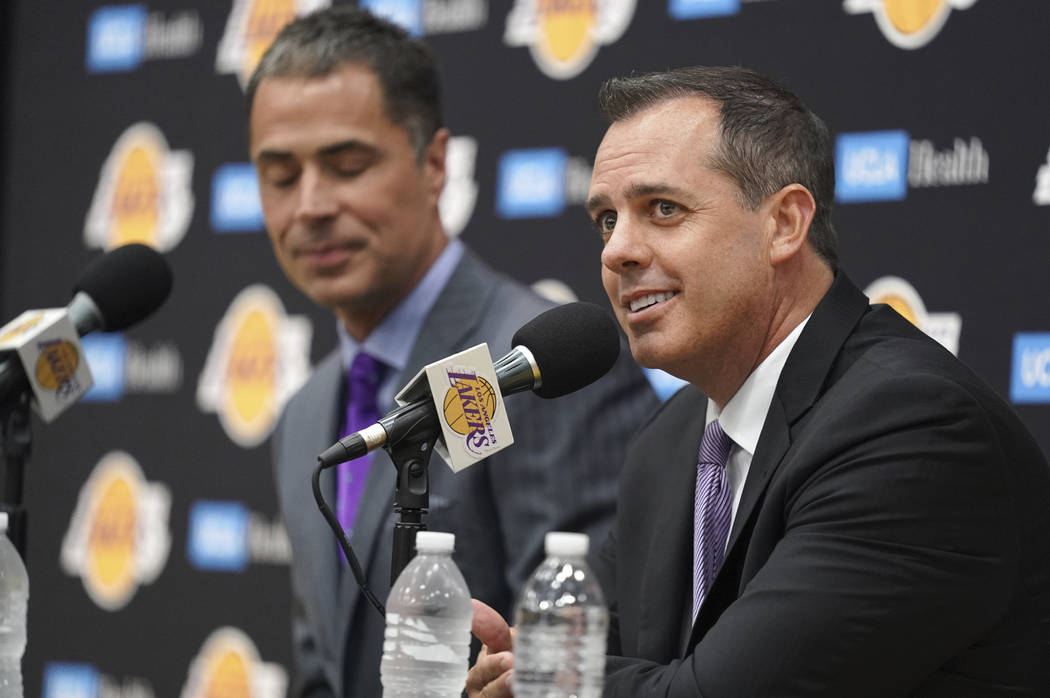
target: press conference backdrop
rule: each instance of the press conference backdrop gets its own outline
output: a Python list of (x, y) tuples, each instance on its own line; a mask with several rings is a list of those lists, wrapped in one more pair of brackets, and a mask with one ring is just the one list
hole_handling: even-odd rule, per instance
[[(130, 4), (10, 0), (4, 6), (5, 57), (0, 321), (28, 308), (64, 305), (79, 270), (106, 248), (141, 240), (166, 253), (177, 279), (171, 299), (154, 317), (123, 333), (90, 337), (84, 344), (97, 387), (54, 424), (34, 424), (34, 450), (26, 473), (31, 591), (25, 694), (56, 697), (278, 696), (288, 682), (288, 549), (270, 480), (268, 438), (282, 404), (335, 342), (333, 320), (297, 293), (280, 275), (262, 227), (254, 176), (246, 155), (244, 79), (280, 25), (326, 0), (150, 0)], [(1050, 450), (1050, 159), (1050, 3), (1037, 0), (436, 0), (381, 0), (365, 3), (426, 38), (441, 61), (451, 141), (442, 213), (447, 226), (496, 266), (556, 297), (605, 302), (599, 280), (599, 241), (582, 211), (595, 150), (604, 129), (594, 104), (597, 87), (609, 76), (697, 63), (747, 65), (781, 79), (828, 121), (836, 140), (837, 218), (843, 265), (874, 299), (887, 301), (969, 364), (1012, 402), (1046, 450)]]

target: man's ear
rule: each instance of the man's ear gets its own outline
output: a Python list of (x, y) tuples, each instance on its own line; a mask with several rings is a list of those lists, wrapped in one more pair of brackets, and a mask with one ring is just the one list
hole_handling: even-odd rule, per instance
[(802, 185), (793, 182), (772, 195), (767, 202), (772, 230), (770, 241), (770, 261), (775, 265), (793, 258), (804, 246), (808, 238), (809, 229), (814, 217), (816, 205), (812, 194)]
[(447, 148), (451, 132), (446, 127), (437, 130), (424, 151), (421, 167), (425, 183), (435, 206), (444, 186), (446, 175), (446, 160)]

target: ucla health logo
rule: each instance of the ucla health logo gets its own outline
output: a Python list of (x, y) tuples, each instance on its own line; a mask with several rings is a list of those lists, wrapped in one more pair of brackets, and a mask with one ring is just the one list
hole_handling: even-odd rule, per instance
[(155, 693), (151, 685), (143, 679), (135, 677), (121, 679), (102, 673), (93, 665), (74, 662), (48, 662), (44, 667), (42, 698), (153, 698)]
[(359, 6), (402, 27), (413, 36), (419, 36), (475, 30), (485, 26), (488, 16), (488, 0), (361, 0)]
[(183, 372), (183, 361), (177, 347), (169, 342), (162, 342), (150, 347), (134, 342), (129, 342), (121, 333), (95, 333), (82, 338), (81, 342), (85, 357), (94, 379), (94, 384), (81, 400), (89, 402), (117, 402), (127, 393), (169, 394), (177, 391), (182, 386)]
[(113, 451), (102, 458), (82, 488), (69, 527), (62, 543), (60, 558), (62, 567), (68, 574), (81, 577), (89, 597), (101, 608), (112, 611), (119, 610), (128, 603), (140, 584), (152, 583), (160, 574), (168, 558), (171, 540), (168, 524), (171, 496), (167, 487), (161, 484), (147, 482), (137, 461), (125, 451)]
[(168, 17), (159, 12), (148, 12), (143, 4), (101, 7), (93, 12), (88, 22), (86, 66), (90, 73), (118, 72), (134, 70), (145, 60), (160, 58), (182, 58), (196, 53), (201, 47), (203, 35), (202, 22), (197, 11), (183, 11)]
[(243, 88), (265, 52), (283, 27), (297, 17), (328, 6), (331, 0), (234, 0), (217, 52), (216, 67), (218, 74), (234, 74)]
[(197, 403), (202, 412), (215, 412), (228, 436), (237, 444), (246, 448), (257, 446), (269, 436), (283, 405), (305, 381), (309, 373), (309, 348), (313, 328), (307, 318), (288, 316), (278, 296), (266, 285), (253, 285), (241, 291), (233, 301), (215, 330), (214, 339), (198, 382)]
[(930, 42), (940, 31), (946, 22), (952, 9), (960, 10), (969, 9), (977, 0), (844, 0), (843, 9), (850, 14), (872, 13), (880, 30), (891, 43), (900, 48), (907, 49), (916, 49)]
[(591, 62), (602, 45), (610, 44), (620, 39), (633, 19), (636, 0), (517, 0), (507, 18), (504, 43), (510, 46), (528, 46), (535, 63), (545, 74), (554, 79), (569, 79), (581, 73)]
[(262, 661), (255, 643), (240, 629), (228, 626), (219, 628), (208, 637), (190, 665), (186, 682), (181, 693), (181, 698), (241, 698), (247, 696), (254, 698), (279, 698), (285, 695), (287, 683), (287, 673), (280, 665)]
[(262, 515), (251, 512), (242, 502), (199, 500), (191, 506), (189, 514), (189, 530), (187, 538), (187, 557), (192, 565), (199, 569), (211, 571), (238, 572), (245, 570), (250, 563), (287, 564), (290, 560), (290, 547), (285, 529), (279, 521), (269, 522)]
[(367, 9), (374, 14), (402, 27), (411, 35), (415, 37), (422, 36), (424, 32), (423, 17), (423, 0), (361, 0), (360, 7)]
[(591, 174), (591, 167), (583, 158), (571, 157), (561, 148), (552, 147), (506, 151), (501, 157), (498, 168), (496, 212), (499, 216), (505, 218), (520, 218), (553, 217), (561, 214), (569, 203), (581, 203), (585, 200)]
[(191, 188), (193, 157), (189, 151), (172, 151), (161, 131), (151, 123), (141, 122), (131, 126), (119, 137), (102, 166), (98, 184), (85, 222), (84, 239), (87, 247), (109, 249), (133, 242), (146, 244), (164, 252), (174, 248), (184, 237), (193, 213), (194, 200)]
[(934, 313), (927, 311), (925, 304), (914, 287), (904, 279), (893, 276), (886, 276), (878, 279), (870, 284), (864, 291), (872, 304), (884, 303), (888, 305), (910, 322), (946, 348), (954, 355), (958, 355), (962, 321), (959, 313), (949, 312)]
[(213, 229), (219, 232), (257, 232), (265, 228), (258, 186), (257, 174), (252, 163), (231, 163), (219, 166), (213, 175), (211, 190), (211, 224)]
[(1014, 336), (1013, 348), (1010, 393), (1011, 400), (1015, 403), (1050, 403), (1050, 333), (1019, 333)]
[(912, 139), (903, 129), (877, 132), (845, 133), (837, 135), (835, 151), (836, 186), (836, 200), (842, 203), (897, 200), (906, 198), (909, 188), (920, 188), (983, 184), (989, 181), (990, 157), (979, 137), (972, 136), (968, 139), (955, 137), (949, 147), (939, 147), (930, 139)]
[(835, 150), (836, 200), (846, 203), (864, 201), (897, 200), (905, 198), (907, 193), (907, 171), (909, 136), (904, 130), (861, 133), (843, 133), (837, 137)]
[(741, 0), (669, 0), (668, 12), (673, 19), (682, 20), (733, 15), (740, 12)]

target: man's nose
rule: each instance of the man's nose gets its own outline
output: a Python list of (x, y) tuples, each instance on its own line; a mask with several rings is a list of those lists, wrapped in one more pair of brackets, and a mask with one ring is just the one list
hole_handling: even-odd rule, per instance
[(305, 168), (301, 174), (299, 185), (299, 198), (296, 217), (301, 220), (315, 220), (334, 216), (338, 208), (333, 184), (317, 168)]

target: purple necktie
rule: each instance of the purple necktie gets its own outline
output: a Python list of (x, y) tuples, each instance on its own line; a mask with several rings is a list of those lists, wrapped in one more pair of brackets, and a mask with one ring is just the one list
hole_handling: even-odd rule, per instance
[[(383, 364), (365, 352), (358, 352), (350, 367), (348, 383), (349, 391), (346, 410), (346, 419), (343, 431), (344, 436), (360, 430), (376, 422), (378, 418), (376, 399)], [(372, 456), (369, 454), (339, 465), (337, 480), (337, 511), (339, 522), (350, 538), (365, 485)]]
[(732, 498), (725, 467), (733, 442), (716, 420), (707, 425), (700, 447), (695, 489), (694, 510), (694, 530), (693, 615), (694, 619), (723, 561), (731, 520)]

